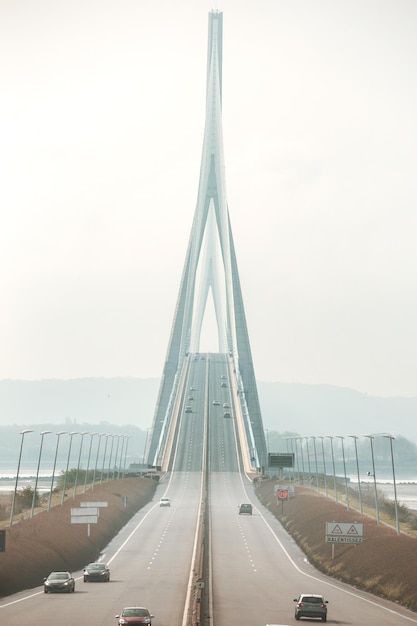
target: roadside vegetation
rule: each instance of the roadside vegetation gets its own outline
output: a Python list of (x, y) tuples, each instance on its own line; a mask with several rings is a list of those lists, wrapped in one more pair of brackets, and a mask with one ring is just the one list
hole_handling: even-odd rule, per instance
[[(279, 520), (303, 551), (309, 560), (319, 571), (353, 586), (402, 605), (417, 612), (417, 598), (415, 592), (415, 582), (417, 578), (417, 561), (413, 557), (417, 548), (417, 532), (416, 516), (405, 507), (399, 505), (399, 517), (401, 524), (401, 534), (397, 535), (394, 504), (379, 494), (380, 512), (380, 523), (377, 524), (375, 516), (375, 502), (367, 501), (363, 516), (359, 512), (357, 492), (353, 489), (349, 490), (350, 509), (342, 502), (337, 503), (329, 491), (327, 495), (307, 487), (295, 485), (295, 495), (283, 503), (279, 502), (273, 490), (277, 480), (258, 481), (256, 492), (259, 499)], [(363, 523), (364, 531), (363, 544), (336, 544), (332, 555), (332, 544), (325, 542), (325, 534), (326, 522), (334, 522)]]
[[(19, 490), (18, 499), (20, 509), (11, 528), (9, 525), (11, 495), (2, 496), (0, 510), (3, 520), (1, 527), (6, 529), (6, 551), (0, 554), (0, 596), (5, 596), (26, 589), (41, 585), (44, 577), (54, 570), (77, 571), (91, 561), (95, 561), (105, 547), (137, 511), (150, 501), (154, 495), (157, 483), (149, 478), (134, 477), (108, 481), (94, 487), (94, 492), (90, 488), (84, 493), (84, 483), (77, 491), (76, 495), (70, 493), (61, 506), (62, 493), (55, 491), (52, 509), (47, 510), (47, 499), (40, 499), (36, 508), (34, 516), (30, 517), (33, 494), (33, 490), (29, 488)], [(107, 502), (108, 506), (101, 509), (98, 524), (90, 524), (90, 537), (85, 524), (71, 524), (71, 508), (80, 506), (82, 500)]]

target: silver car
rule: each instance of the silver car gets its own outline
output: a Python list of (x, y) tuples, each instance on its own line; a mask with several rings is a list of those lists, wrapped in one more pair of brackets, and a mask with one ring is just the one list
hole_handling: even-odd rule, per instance
[(295, 619), (298, 620), (303, 617), (310, 618), (320, 618), (323, 622), (327, 622), (327, 600), (325, 601), (322, 595), (314, 594), (300, 594), (298, 598), (294, 599), (296, 603), (295, 612)]

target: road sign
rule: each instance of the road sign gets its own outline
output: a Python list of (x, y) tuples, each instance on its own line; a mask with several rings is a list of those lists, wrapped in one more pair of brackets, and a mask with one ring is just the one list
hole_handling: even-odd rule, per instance
[(363, 523), (348, 523), (336, 522), (326, 522), (326, 542), (335, 543), (353, 544), (354, 543), (362, 543), (363, 539)]
[(97, 516), (89, 515), (82, 516), (78, 515), (74, 516), (71, 516), (71, 524), (94, 524), (98, 523), (98, 518)]
[(277, 492), (277, 496), (279, 500), (288, 500), (289, 495), (288, 490), (284, 489), (279, 489)]
[(268, 467), (288, 468), (292, 468), (294, 465), (294, 453), (268, 453)]
[(325, 542), (333, 543), (350, 544), (356, 544), (361, 543), (363, 542), (363, 538), (362, 536), (358, 537), (338, 536), (332, 536), (326, 535)]
[(80, 517), (93, 516), (98, 516), (99, 514), (99, 509), (96, 507), (86, 507), (82, 508), (71, 508), (71, 517), (80, 516)]
[(96, 501), (98, 502), (85, 502), (84, 501), (80, 502), (80, 504), (81, 507), (88, 507), (86, 508), (93, 507), (101, 507), (103, 508), (108, 507), (108, 502), (104, 501), (102, 502)]

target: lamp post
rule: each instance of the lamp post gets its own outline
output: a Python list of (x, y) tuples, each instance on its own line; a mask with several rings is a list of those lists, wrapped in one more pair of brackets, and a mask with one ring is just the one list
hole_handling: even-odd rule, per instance
[[(291, 437), (290, 440), (290, 447), (293, 457), (294, 461), (296, 457), (294, 450), (294, 437)], [(293, 462), (292, 473), (292, 477), (294, 483), (295, 481), (295, 472), (296, 470)]]
[(324, 448), (324, 436), (318, 436), (321, 440), (322, 457), (323, 463), (324, 480), (325, 488), (325, 494), (327, 498), (328, 496), (327, 477), (327, 473), (326, 466)]
[(90, 463), (91, 454), (93, 439), (94, 436), (98, 434), (97, 432), (92, 432), (94, 433), (89, 433), (90, 435), (90, 442), (88, 455), (87, 466), (85, 474), (84, 486), (83, 493), (87, 492), (86, 491), (88, 475)]
[(345, 492), (347, 507), (348, 511), (350, 509), (349, 498), (348, 487), (346, 469), (345, 455), (344, 448), (344, 436), (335, 436), (341, 440), (342, 454), (343, 460), (344, 474), (345, 488)]
[(292, 437), (291, 440), (291, 447), (294, 454), (294, 455), (296, 466), (297, 475), (298, 479), (297, 478), (299, 485), (300, 483), (300, 472), (299, 459), (297, 445), (297, 437)]
[(123, 457), (125, 443), (127, 435), (122, 435), (120, 436), (122, 441), (121, 446), (119, 461), (117, 473), (117, 479), (120, 479), (121, 475), (122, 473), (123, 475), (122, 469), (123, 465), (123, 461), (124, 455)]
[(80, 433), (77, 432), (79, 431), (74, 431), (70, 433), (69, 432), (70, 437), (70, 441), (69, 446), (67, 461), (65, 474), (64, 477), (63, 489), (62, 491), (61, 506), (64, 502), (66, 485), (69, 466), (72, 444), (73, 436)]
[(58, 431), (60, 432), (56, 433), (57, 437), (57, 442), (55, 452), (54, 462), (51, 483), (49, 498), (48, 503), (48, 512), (50, 511), (52, 499), (53, 487), (54, 483), (56, 466), (58, 451), (60, 436), (68, 433), (65, 431)]
[(309, 438), (308, 437), (304, 437), (305, 441), (306, 439), (307, 457), (307, 461), (309, 476), (309, 487), (311, 490), (311, 484), (312, 480), (310, 458), (309, 447), (308, 440)]
[(129, 440), (130, 439), (132, 435), (127, 435), (126, 438), (126, 444), (124, 456), (123, 471), (123, 476), (124, 478), (126, 468), (127, 452)]
[(117, 442), (115, 454), (114, 468), (113, 469), (112, 480), (116, 479), (115, 478), (116, 473), (116, 469), (118, 466), (118, 461), (117, 463), (120, 440), (123, 436), (124, 435), (116, 435), (117, 439)]
[(100, 480), (100, 484), (102, 484), (103, 477), (105, 466), (105, 461), (108, 443), (108, 438), (113, 435), (107, 434), (105, 434), (105, 446), (104, 450), (102, 466)]
[(22, 453), (24, 438), (25, 434), (32, 432), (34, 431), (27, 429), (20, 432), (21, 436), (21, 442), (18, 462), (16, 479), (15, 484), (14, 493), (12, 503), (10, 519), (10, 526), (12, 526), (13, 521), (16, 496), (18, 485), (19, 474), (21, 461)]
[(96, 457), (93, 475), (92, 488), (92, 492), (94, 489), (96, 476), (98, 464), (99, 455), (101, 444), (101, 438), (106, 435), (104, 434), (106, 433), (100, 433), (99, 435), (97, 448)]
[[(147, 444), (148, 443), (149, 431), (151, 430), (151, 426), (146, 429), (146, 434), (143, 452), (143, 456), (142, 461), (143, 468), (145, 467), (145, 463)], [(268, 452), (268, 447), (267, 450)], [(266, 441), (268, 441), (267, 439)]]
[(315, 460), (316, 476), (317, 488), (318, 494), (320, 491), (319, 478), (318, 467), (317, 456), (316, 441), (316, 437), (314, 436), (311, 437), (313, 440), (314, 454)]
[(379, 510), (378, 498), (377, 489), (376, 477), (375, 464), (374, 455), (373, 442), (374, 436), (365, 434), (364, 437), (369, 438), (371, 451), (372, 469), (373, 473), (374, 489), (375, 503), (376, 519), (378, 525), (380, 523)]
[(330, 439), (331, 445), (331, 452), (333, 471), (334, 483), (335, 499), (336, 503), (338, 502), (337, 485), (334, 454), (333, 441), (334, 436), (325, 436)]
[(73, 493), (73, 499), (75, 499), (78, 482), (78, 478), (80, 466), (81, 457), (83, 445), (84, 436), (91, 433), (87, 432), (82, 432), (80, 433), (81, 437), (78, 460), (75, 479)]
[(389, 439), (390, 443), (391, 456), (392, 468), (393, 477), (394, 493), (394, 498), (395, 512), (396, 522), (397, 534), (400, 535), (400, 528), (398, 510), (397, 494), (396, 485), (395, 473), (394, 462), (393, 445), (393, 441), (395, 437), (389, 434), (385, 433), (386, 434), (381, 434), (381, 437)]
[(354, 435), (347, 435), (350, 437), (354, 439), (355, 454), (357, 471), (358, 485), (358, 495), (359, 499), (360, 511), (361, 515), (363, 515), (363, 507), (361, 489), (360, 473), (359, 468), (358, 452), (357, 447), (357, 442), (358, 436)]
[(35, 485), (33, 494), (31, 512), (30, 517), (32, 518), (33, 517), (36, 498), (37, 489), (39, 472), (40, 467), (41, 457), (43, 445), (44, 436), (51, 433), (51, 431), (43, 431), (40, 433), (41, 437), (40, 450), (39, 454), (37, 470), (35, 482)]
[(110, 455), (109, 462), (109, 466), (107, 474), (106, 483), (107, 481), (108, 483), (111, 472), (111, 467), (113, 452), (114, 442), (114, 438), (118, 435), (114, 434), (112, 434), (108, 436), (110, 436), (112, 440), (111, 442)]
[(303, 445), (303, 439), (301, 436), (299, 439), (298, 437), (300, 444), (301, 460), (302, 466), (302, 470), (303, 480), (302, 478), (303, 486), (305, 483), (305, 468), (304, 464)]

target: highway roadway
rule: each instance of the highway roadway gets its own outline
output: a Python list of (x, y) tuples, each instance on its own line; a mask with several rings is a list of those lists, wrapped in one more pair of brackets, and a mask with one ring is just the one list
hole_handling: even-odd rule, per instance
[[(206, 583), (213, 593), (210, 614), (200, 626), (284, 625), (295, 624), (293, 599), (301, 592), (322, 593), (329, 600), (328, 624), (384, 626), (417, 624), (417, 615), (395, 605), (332, 580), (316, 572), (270, 512), (258, 503), (251, 482), (241, 470), (241, 457), (236, 436), (236, 411), (228, 378), (226, 388), (221, 386), (222, 376), (228, 376), (226, 362), (221, 360), (212, 364), (208, 358), (195, 361), (185, 384), (173, 449), (172, 468), (158, 487), (154, 500), (139, 511), (105, 549), (101, 559), (110, 564), (111, 583), (83, 583), (81, 571), (75, 572), (76, 584), (75, 594), (44, 594), (40, 579), (39, 587), (0, 600), (0, 625), (19, 626), (23, 623), (42, 626), (52, 623), (57, 626), (74, 626), (80, 624), (116, 626), (115, 616), (126, 605), (144, 605), (155, 615), (154, 626), (184, 626), (194, 621), (184, 614), (192, 578), (191, 565), (196, 544), (195, 537), (205, 491), (203, 473), (205, 465), (209, 468), (207, 493), (210, 519), (211, 546), (210, 551), (211, 574)], [(251, 502), (254, 507), (253, 515), (238, 515), (239, 502)], [(165, 508), (158, 507), (161, 496), (170, 497), (173, 506)], [(231, 404), (232, 418), (223, 418), (223, 402)], [(185, 413), (184, 408), (192, 402), (193, 413)], [(213, 406), (213, 400), (221, 401), (220, 406)]]

